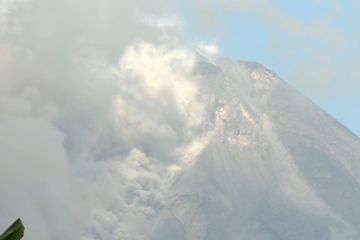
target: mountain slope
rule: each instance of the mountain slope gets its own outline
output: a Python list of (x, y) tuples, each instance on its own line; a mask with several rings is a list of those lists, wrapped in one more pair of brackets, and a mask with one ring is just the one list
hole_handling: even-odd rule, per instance
[(358, 138), (303, 96), (281, 80), (274, 74), (260, 65), (255, 63), (220, 60), (213, 64), (205, 60), (199, 62), (195, 70), (201, 86), (202, 95), (207, 103), (207, 121), (211, 130), (197, 145), (201, 146), (193, 160), (189, 163), (172, 186), (167, 197), (167, 205), (154, 221), (156, 222), (151, 239), (156, 240), (174, 239), (179, 240), (216, 239), (232, 240), (239, 239), (275, 240), (302, 239), (358, 239), (360, 235), (360, 209), (357, 205), (360, 201), (360, 142)]

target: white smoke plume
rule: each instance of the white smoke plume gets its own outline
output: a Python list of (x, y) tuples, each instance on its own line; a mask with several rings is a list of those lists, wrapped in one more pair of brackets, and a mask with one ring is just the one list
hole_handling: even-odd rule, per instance
[(192, 79), (197, 56), (175, 40), (179, 24), (178, 18), (150, 17), (172, 9), (163, 2), (136, 1), (132, 3), (121, 1), (47, 1), (43, 0), (13, 1), (2, 0), (0, 4), (0, 170), (0, 227), (4, 228), (17, 217), (21, 217), (26, 224), (26, 239), (142, 239), (150, 226), (148, 222), (164, 205), (163, 195), (185, 163), (195, 156), (200, 141), (196, 137), (206, 132), (200, 125), (203, 120), (204, 108), (198, 96), (198, 87)]

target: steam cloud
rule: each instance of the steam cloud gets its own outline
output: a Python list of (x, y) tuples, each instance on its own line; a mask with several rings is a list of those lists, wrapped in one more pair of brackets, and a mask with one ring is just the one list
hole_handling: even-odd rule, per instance
[[(65, 1), (51, 2), (43, 0), (25, 1), (1, 1), (0, 14), (1, 37), (0, 46), (0, 189), (1, 193), (0, 216), (0, 227), (4, 227), (17, 217), (22, 217), (26, 225), (26, 239), (141, 239), (149, 226), (148, 222), (164, 204), (164, 193), (183, 166), (189, 162), (201, 145), (201, 140), (196, 137), (205, 135), (206, 131), (201, 125), (204, 108), (198, 96), (198, 89), (193, 72), (197, 56), (175, 39), (180, 24), (177, 18), (151, 17), (161, 13), (158, 6), (164, 6), (163, 2), (136, 1), (130, 4), (123, 1)], [(215, 51), (212, 45), (209, 50)]]

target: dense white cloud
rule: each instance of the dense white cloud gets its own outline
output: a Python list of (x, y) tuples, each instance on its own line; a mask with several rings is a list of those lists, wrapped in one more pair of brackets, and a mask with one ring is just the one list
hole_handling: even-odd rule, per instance
[[(114, 1), (102, 3), (76, 1), (72, 2), (62, 1), (55, 4), (44, 1), (29, 1), (13, 13), (22, 24), (20, 30), (6, 29), (6, 37), (0, 40), (0, 120), (0, 166), (2, 170), (0, 188), (2, 194), (0, 227), (4, 227), (17, 217), (21, 217), (26, 225), (26, 238), (31, 239), (58, 239), (62, 238), (107, 239), (141, 239), (149, 227), (147, 223), (164, 205), (163, 195), (184, 163), (184, 153), (178, 149), (187, 147), (194, 139), (193, 129), (197, 128), (202, 121), (203, 107), (197, 96), (198, 90), (196, 84), (188, 79), (192, 76), (197, 57), (175, 40), (166, 44), (132, 43), (136, 38), (147, 40), (161, 39), (156, 34), (166, 35), (169, 24), (157, 19), (155, 26), (139, 23), (138, 15), (130, 10), (148, 10), (151, 15), (154, 5), (137, 7), (138, 2), (126, 6)], [(8, 10), (2, 17), (7, 17)]]
[(199, 42), (201, 43), (198, 43), (199, 49), (203, 51), (202, 52), (206, 55), (217, 55), (219, 50), (218, 51), (218, 47), (214, 44), (208, 44), (203, 42)]
[[(27, 239), (72, 239), (84, 237), (90, 239), (138, 239), (139, 230), (145, 227), (144, 222), (163, 206), (162, 192), (171, 182), (181, 157), (176, 147), (188, 144), (191, 133), (181, 133), (185, 126), (199, 124), (201, 103), (190, 106), (189, 101), (196, 103), (196, 86), (185, 80), (190, 73), (196, 57), (174, 43), (171, 48), (142, 43), (126, 48), (138, 40), (152, 41), (162, 38), (178, 22), (154, 17), (150, 24), (139, 21), (139, 15), (154, 16), (170, 9), (169, 3), (164, 1), (149, 2), (145, 1), (56, 1), (0, 1), (0, 8), (0, 124), (0, 166), (1, 170), (0, 189), (2, 196), (0, 203), (0, 227), (4, 228), (18, 216), (25, 222)], [(180, 90), (170, 91), (175, 86)], [(169, 115), (161, 114), (169, 111)], [(152, 68), (157, 71), (155, 76)]]

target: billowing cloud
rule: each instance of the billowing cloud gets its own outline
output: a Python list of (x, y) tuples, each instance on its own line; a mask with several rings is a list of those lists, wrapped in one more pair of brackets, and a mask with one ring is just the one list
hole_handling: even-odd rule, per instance
[[(133, 44), (134, 39), (120, 36), (126, 25), (112, 25), (110, 29), (100, 29), (109, 23), (111, 17), (121, 17), (113, 15), (105, 16), (104, 26), (87, 14), (101, 14), (94, 8), (105, 7), (78, 2), (72, 3), (64, 1), (57, 3), (63, 15), (65, 10), (70, 11), (69, 19), (65, 19), (57, 13), (48, 12), (53, 5), (26, 2), (20, 9), (19, 22), (24, 21), (19, 31), (12, 32), (10, 28), (0, 43), (0, 74), (1, 78), (0, 99), (0, 166), (2, 170), (0, 181), (0, 189), (2, 193), (0, 226), (4, 227), (17, 217), (21, 217), (26, 225), (26, 238), (31, 239), (58, 239), (62, 238), (105, 239), (142, 239), (149, 227), (148, 221), (164, 206), (164, 193), (189, 157), (181, 150), (189, 148), (201, 131), (200, 125), (203, 120), (204, 109), (198, 95), (198, 86), (191, 79), (198, 56), (175, 40), (166, 43), (160, 38), (159, 43), (151, 43), (143, 41)], [(134, 19), (128, 23), (135, 32), (153, 28), (138, 22), (138, 16), (134, 15)], [(151, 41), (152, 34), (134, 32), (134, 36), (143, 36), (144, 40)], [(124, 41), (107, 42), (111, 32)], [(113, 49), (117, 49), (117, 60), (113, 59)], [(85, 29), (91, 23), (95, 24), (94, 29)], [(82, 23), (74, 20), (80, 16)], [(161, 29), (162, 34), (168, 34)]]
[[(171, 12), (171, 3), (160, 1), (153, 2), (141, 1), (132, 2), (124, 1), (61, 1), (55, 2), (41, 1), (0, 1), (0, 159), (0, 189), (2, 196), (0, 203), (0, 227), (4, 228), (16, 218), (21, 217), (26, 224), (26, 239), (81, 239), (140, 239), (139, 230), (145, 227), (144, 222), (163, 206), (163, 191), (169, 185), (180, 166), (181, 155), (178, 150), (178, 146), (186, 146), (192, 139), (191, 132), (181, 132), (188, 126), (197, 126), (201, 120), (201, 105), (197, 98), (197, 86), (187, 80), (195, 63), (195, 56), (175, 42), (172, 47), (146, 43), (139, 40), (154, 42), (167, 34), (168, 29), (176, 25), (176, 21), (153, 18), (150, 24), (139, 21), (139, 15), (150, 16), (162, 15), (164, 11)], [(156, 70), (157, 77), (151, 70)]]
[(203, 51), (202, 52), (206, 55), (217, 55), (219, 51), (217, 46), (214, 44), (208, 44), (203, 42), (199, 42), (201, 43), (198, 43), (199, 49)]

